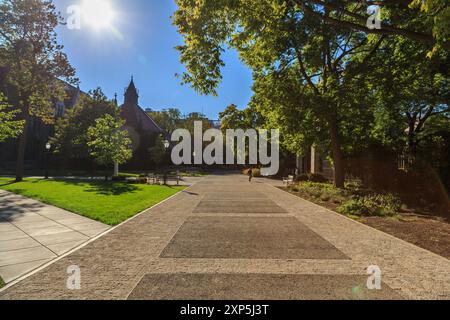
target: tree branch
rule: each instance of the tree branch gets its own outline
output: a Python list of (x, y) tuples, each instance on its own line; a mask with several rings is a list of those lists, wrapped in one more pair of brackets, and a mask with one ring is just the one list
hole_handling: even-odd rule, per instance
[[(432, 34), (425, 34), (410, 30), (395, 27), (388, 25), (383, 25), (382, 29), (369, 29), (366, 25), (367, 18), (345, 9), (337, 5), (319, 0), (308, 0), (311, 2), (318, 5), (335, 10), (355, 19), (363, 24), (354, 23), (354, 22), (340, 20), (317, 12), (307, 5), (305, 0), (287, 0), (289, 1), (293, 1), (298, 5), (306, 12), (319, 19), (327, 23), (344, 28), (361, 31), (366, 33), (373, 34), (391, 35), (402, 36), (421, 43), (433, 45), (436, 44), (436, 40)], [(446, 42), (441, 45), (448, 50), (450, 49), (450, 42)]]

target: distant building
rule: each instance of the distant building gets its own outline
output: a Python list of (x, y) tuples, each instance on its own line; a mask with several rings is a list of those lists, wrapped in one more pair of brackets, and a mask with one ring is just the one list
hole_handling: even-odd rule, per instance
[(139, 104), (139, 94), (132, 77), (129, 86), (125, 89), (124, 98), (124, 103), (119, 107), (121, 116), (126, 121), (125, 128), (129, 133), (133, 146), (133, 158), (125, 167), (132, 169), (147, 169), (151, 164), (151, 156), (149, 150), (155, 143), (159, 136), (166, 135), (165, 130), (151, 118), (149, 114)]
[[(34, 168), (40, 165), (45, 159), (45, 146), (46, 144), (54, 133), (54, 125), (50, 125), (46, 124), (37, 117), (31, 117), (31, 118), (28, 124), (28, 133), (26, 150), (25, 155), (25, 168)], [(54, 105), (54, 116), (56, 119), (64, 116), (67, 110), (74, 107), (84, 93), (78, 88), (64, 82), (66, 97), (63, 101), (56, 101)], [(0, 144), (0, 168), (11, 170), (15, 168), (15, 164), (17, 155), (17, 139), (10, 139)], [(3, 87), (3, 89), (8, 93), (12, 89)], [(0, 76), (0, 84), (3, 83)]]
[(124, 104), (120, 106), (120, 112), (121, 116), (126, 122), (126, 127), (132, 136), (139, 132), (147, 134), (163, 134), (164, 130), (154, 121), (144, 109), (139, 106), (139, 96), (133, 78), (132, 78), (128, 87), (125, 91), (124, 98)]

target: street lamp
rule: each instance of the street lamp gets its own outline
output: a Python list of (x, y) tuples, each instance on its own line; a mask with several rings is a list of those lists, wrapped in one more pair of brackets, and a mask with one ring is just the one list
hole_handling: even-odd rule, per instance
[[(163, 142), (163, 146), (164, 146), (166, 153), (169, 150), (170, 146), (170, 142), (168, 140), (164, 140)], [(164, 185), (167, 185), (167, 179), (168, 173), (167, 175), (167, 170), (165, 167), (164, 172), (163, 178), (164, 182)]]
[(49, 177), (48, 167), (49, 163), (49, 156), (51, 148), (51, 145), (48, 141), (45, 146), (46, 152), (46, 164), (45, 175), (45, 179), (48, 179)]
[(167, 140), (165, 140), (164, 143), (164, 147), (167, 151), (170, 147), (170, 142)]

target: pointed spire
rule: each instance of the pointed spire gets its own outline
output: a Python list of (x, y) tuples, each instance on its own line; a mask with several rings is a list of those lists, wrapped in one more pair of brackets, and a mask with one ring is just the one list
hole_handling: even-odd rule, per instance
[(118, 96), (116, 92), (114, 95), (114, 100), (113, 101), (116, 106), (118, 106), (118, 99), (117, 98)]
[(125, 104), (129, 104), (138, 105), (138, 97), (139, 99), (138, 93), (136, 87), (134, 83), (134, 78), (135, 77), (131, 76), (131, 80), (129, 85), (125, 92)]

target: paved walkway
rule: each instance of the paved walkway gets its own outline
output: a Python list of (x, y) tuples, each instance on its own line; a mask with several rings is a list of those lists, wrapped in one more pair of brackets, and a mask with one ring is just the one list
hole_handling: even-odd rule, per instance
[[(15, 285), (0, 293), (0, 299), (402, 299), (450, 299), (450, 261), (444, 258), (361, 224), (282, 191), (259, 179), (250, 184), (245, 177), (239, 175), (209, 176), (187, 190), (112, 230), (107, 234)], [(366, 269), (372, 265), (378, 265), (382, 271), (382, 290), (370, 290), (366, 287), (367, 279)], [(81, 290), (67, 290), (67, 267), (78, 265), (81, 271)]]
[(0, 276), (8, 283), (62, 255), (99, 234), (108, 230), (109, 226), (91, 220), (55, 207), (44, 204), (24, 197), (0, 190)]

